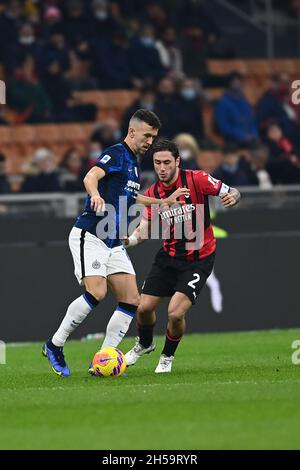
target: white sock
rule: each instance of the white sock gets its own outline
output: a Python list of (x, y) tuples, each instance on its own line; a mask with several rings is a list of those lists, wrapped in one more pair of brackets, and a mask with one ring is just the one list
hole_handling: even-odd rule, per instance
[(101, 349), (109, 346), (113, 347), (117, 347), (127, 332), (134, 316), (134, 312), (131, 312), (125, 309), (118, 306), (110, 319), (106, 329), (106, 335), (102, 345)]
[(52, 339), (53, 344), (58, 347), (62, 347), (70, 335), (83, 321), (95, 306), (89, 300), (87, 293), (74, 300), (69, 306), (67, 312), (60, 326), (57, 331), (54, 335)]

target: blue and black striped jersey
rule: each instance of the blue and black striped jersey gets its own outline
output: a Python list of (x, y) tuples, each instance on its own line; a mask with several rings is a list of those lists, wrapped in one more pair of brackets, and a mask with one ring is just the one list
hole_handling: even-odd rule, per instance
[[(96, 165), (105, 171), (105, 175), (99, 182), (98, 188), (100, 196), (104, 199), (106, 206), (106, 211), (103, 213), (96, 213), (91, 207), (91, 199), (88, 194), (86, 201), (85, 210), (76, 220), (75, 226), (101, 238), (106, 245), (110, 248), (121, 245), (120, 236), (124, 236), (124, 226), (127, 231), (129, 221), (128, 216), (128, 209), (135, 203), (138, 192), (140, 188), (140, 171), (137, 158), (126, 143), (122, 142), (114, 145), (102, 152), (97, 161)], [(105, 226), (105, 236), (103, 236), (103, 229)]]

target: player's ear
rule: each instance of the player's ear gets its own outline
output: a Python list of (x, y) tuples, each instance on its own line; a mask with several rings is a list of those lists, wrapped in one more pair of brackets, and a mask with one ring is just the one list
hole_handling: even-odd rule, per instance
[(128, 133), (130, 137), (130, 138), (134, 138), (135, 134), (135, 129), (133, 127), (129, 127), (128, 132)]
[(175, 161), (176, 165), (176, 167), (179, 167), (180, 163), (180, 157), (177, 157)]

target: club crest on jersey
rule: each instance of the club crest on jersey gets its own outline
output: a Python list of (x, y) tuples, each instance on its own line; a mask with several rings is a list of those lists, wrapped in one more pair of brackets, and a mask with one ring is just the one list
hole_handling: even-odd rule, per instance
[(100, 163), (106, 164), (111, 158), (112, 157), (107, 154), (105, 155), (101, 158)]
[(99, 269), (101, 267), (101, 263), (97, 260), (95, 260), (92, 264), (92, 268), (95, 269)]

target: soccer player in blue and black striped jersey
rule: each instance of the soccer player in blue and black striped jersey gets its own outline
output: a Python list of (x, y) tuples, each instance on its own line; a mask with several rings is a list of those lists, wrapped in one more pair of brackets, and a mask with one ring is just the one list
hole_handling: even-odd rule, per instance
[(60, 326), (52, 338), (47, 341), (43, 347), (43, 354), (48, 358), (54, 372), (58, 375), (66, 377), (70, 375), (70, 370), (64, 359), (63, 347), (68, 337), (106, 295), (108, 285), (116, 297), (118, 305), (107, 326), (106, 335), (102, 347), (109, 346), (116, 347), (125, 335), (136, 312), (139, 301), (139, 295), (134, 268), (122, 243), (122, 237), (127, 236), (128, 216), (128, 209), (135, 203), (147, 205), (167, 203), (172, 205), (181, 194), (187, 194), (187, 189), (180, 188), (165, 200), (139, 195), (140, 181), (139, 157), (145, 154), (153, 142), (161, 126), (159, 118), (151, 111), (140, 109), (132, 117), (129, 123), (128, 133), (124, 141), (108, 148), (99, 157), (95, 166), (89, 171), (84, 180), (85, 187), (88, 193), (84, 212), (77, 219), (69, 237), (69, 244), (75, 267), (75, 274), (80, 284), (84, 286), (86, 292), (71, 303)]

